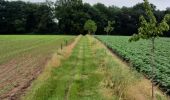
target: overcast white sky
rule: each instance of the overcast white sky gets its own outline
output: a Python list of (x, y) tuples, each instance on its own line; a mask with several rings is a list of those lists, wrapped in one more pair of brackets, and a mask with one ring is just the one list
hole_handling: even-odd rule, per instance
[[(144, 1), (142, 0), (83, 0), (83, 2), (88, 2), (86, 3), (94, 4), (99, 2), (104, 4), (108, 6), (115, 5), (119, 7), (125, 6), (130, 7), (138, 3)], [(163, 10), (164, 10), (168, 7), (170, 7), (170, 0), (149, 0), (150, 2), (157, 6), (158, 9)], [(23, 1), (38, 2), (42, 2), (46, 0), (21, 0)], [(8, 0), (11, 1), (16, 1), (14, 0)], [(56, 0), (51, 0), (54, 1)]]

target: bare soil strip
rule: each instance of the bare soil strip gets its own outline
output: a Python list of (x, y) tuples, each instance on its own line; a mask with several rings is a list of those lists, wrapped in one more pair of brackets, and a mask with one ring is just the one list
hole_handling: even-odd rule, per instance
[[(24, 59), (28, 57), (26, 55), (25, 58), (16, 59), (14, 62), (14, 60), (6, 64), (1, 66), (5, 66), (8, 70), (3, 71), (6, 73), (1, 74), (0, 77), (2, 79), (0, 85), (1, 90), (8, 91), (4, 93), (6, 94), (1, 95), (0, 98), (0, 99), (11, 100), (16, 100), (16, 95), (20, 94), (19, 93), (24, 91), (36, 77), (41, 73), (43, 68), (44, 68), (45, 62), (47, 62), (49, 58), (49, 56), (47, 57), (41, 57), (43, 56), (35, 57), (31, 57), (30, 60), (26, 59), (28, 60)], [(16, 68), (20, 66), (22, 66), (22, 68)], [(39, 59), (38, 63), (37, 60), (35, 59)], [(3, 91), (2, 92), (3, 94)]]

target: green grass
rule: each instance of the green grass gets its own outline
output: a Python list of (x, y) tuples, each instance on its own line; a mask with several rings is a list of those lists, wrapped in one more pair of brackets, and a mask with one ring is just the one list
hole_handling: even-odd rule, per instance
[(56, 68), (53, 69), (51, 73), (52, 73), (51, 77), (47, 80), (42, 83), (37, 83), (39, 84), (34, 87), (33, 87), (32, 91), (30, 91), (26, 97), (27, 100), (63, 100), (67, 98), (69, 98), (69, 100), (92, 100), (96, 99), (98, 100), (102, 100), (102, 98), (98, 92), (98, 87), (99, 83), (101, 80), (100, 74), (96, 74), (95, 72), (97, 68), (97, 67), (94, 62), (94, 59), (91, 49), (90, 49), (87, 37), (83, 37), (75, 48), (72, 54), (60, 67)]
[[(111, 48), (127, 61), (130, 61), (135, 69), (140, 72), (143, 73), (149, 77), (151, 77), (151, 70), (149, 52), (150, 54), (150, 42), (145, 40), (142, 40), (138, 42), (129, 43), (128, 41), (129, 37), (121, 36), (97, 36), (98, 40), (99, 39)], [(167, 92), (170, 92), (170, 54), (170, 39), (168, 38), (158, 38), (160, 39), (156, 39), (156, 67), (156, 71), (155, 75), (154, 80), (155, 83), (160, 84), (163, 89), (167, 90)]]

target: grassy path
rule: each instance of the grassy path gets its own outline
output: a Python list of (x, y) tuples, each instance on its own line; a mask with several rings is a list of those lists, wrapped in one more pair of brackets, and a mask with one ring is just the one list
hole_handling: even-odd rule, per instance
[[(83, 36), (73, 50), (72, 54), (71, 55), (68, 59), (64, 60), (59, 67), (53, 67), (50, 73), (50, 76), (44, 81), (38, 82), (35, 84), (24, 98), (23, 100), (125, 100), (149, 100), (150, 98), (150, 93), (148, 93), (148, 91), (147, 87), (143, 86), (143, 80), (139, 74), (128, 69), (126, 65), (121, 62), (118, 58), (113, 56), (100, 42), (93, 38), (89, 36)], [(158, 96), (161, 98), (161, 95)], [(161, 100), (165, 100), (163, 99), (158, 99)]]
[(101, 79), (99, 74), (95, 74), (96, 67), (98, 67), (95, 64), (94, 59), (88, 38), (86, 37), (82, 37), (80, 41), (76, 47), (74, 49), (71, 56), (65, 61), (64, 62), (60, 67), (56, 68), (53, 69), (52, 74), (49, 79), (36, 89), (28, 96), (27, 97), (28, 100), (81, 100), (93, 100), (99, 98), (98, 100), (100, 100), (101, 97), (100, 96), (97, 92), (98, 85)]

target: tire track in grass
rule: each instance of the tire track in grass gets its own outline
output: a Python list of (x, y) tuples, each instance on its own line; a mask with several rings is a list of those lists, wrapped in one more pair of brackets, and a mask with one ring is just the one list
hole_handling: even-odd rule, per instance
[[(64, 83), (66, 86), (63, 91), (62, 88), (60, 89), (59, 88), (57, 89), (55, 94), (59, 93), (60, 90), (60, 93), (61, 94), (55, 95), (50, 100), (60, 99), (63, 98), (63, 100), (75, 100), (75, 97), (77, 98), (76, 100), (78, 100), (87, 96), (85, 92), (86, 90), (87, 92), (88, 88), (86, 89), (87, 86), (85, 85), (88, 84), (84, 82), (84, 76), (89, 76), (87, 75), (89, 74), (85, 75), (87, 72), (91, 73), (91, 70), (88, 70), (89, 67), (94, 67), (92, 66), (87, 67), (88, 65), (88, 63), (86, 59), (91, 58), (91, 52), (89, 49), (89, 43), (87, 37), (83, 37), (75, 49), (73, 54), (72, 55), (71, 60), (67, 60), (66, 62), (67, 63), (62, 65), (64, 72), (61, 75), (57, 76), (61, 78), (57, 81), (60, 82), (61, 80), (61, 85), (59, 82), (59, 86), (62, 87)], [(76, 88), (76, 92), (74, 92), (75, 85), (79, 86)], [(68, 71), (68, 69), (66, 68), (64, 68), (66, 66), (72, 69)], [(90, 59), (90, 64), (94, 61)], [(63, 97), (62, 95), (62, 91), (65, 92), (64, 93)], [(80, 85), (79, 83), (77, 84), (78, 81), (80, 81)], [(67, 79), (64, 78), (68, 77), (67, 78)], [(90, 51), (90, 53), (88, 52)], [(60, 72), (59, 70), (58, 72)], [(73, 63), (70, 63), (71, 62)]]
[(80, 50), (78, 55), (80, 55), (78, 56), (80, 57), (76, 58), (75, 63), (73, 66), (73, 70), (74, 69), (71, 75), (72, 76), (70, 80), (68, 80), (68, 84), (65, 90), (65, 94), (64, 98), (65, 96), (64, 100), (69, 100), (69, 96), (71, 87), (74, 81), (74, 78), (76, 74), (76, 66), (81, 62), (80, 59), (77, 59), (80, 58), (81, 58), (82, 50), (82, 44), (80, 48), (79, 47)]
[(77, 67), (75, 68), (77, 68), (74, 72), (74, 74), (71, 80), (72, 80), (70, 86), (69, 85), (69, 90), (67, 95), (67, 99), (66, 100), (72, 99), (70, 98), (72, 94), (71, 91), (72, 91), (72, 87), (74, 84), (77, 78), (82, 78), (80, 77), (79, 76), (79, 70), (82, 70), (80, 69), (83, 65), (84, 67), (85, 62), (84, 58), (86, 57), (84, 55), (86, 47), (84, 46), (86, 45), (85, 42), (86, 37), (83, 37), (81, 43), (80, 41), (80, 46), (82, 46), (78, 49), (80, 49), (80, 52), (78, 53), (80, 53), (78, 57), (78, 60), (74, 62), (78, 62), (77, 65)]
[(96, 74), (97, 66), (98, 64), (96, 63), (97, 57), (96, 59), (93, 50), (92, 52), (90, 38), (87, 37), (89, 36), (85, 36), (83, 42), (84, 42), (83, 45), (82, 59), (81, 66), (80, 64), (77, 68), (78, 71), (77, 72), (71, 88), (70, 91), (70, 93), (69, 100), (103, 100), (103, 98), (98, 91), (98, 87), (100, 82), (102, 79), (101, 75), (97, 73)]

